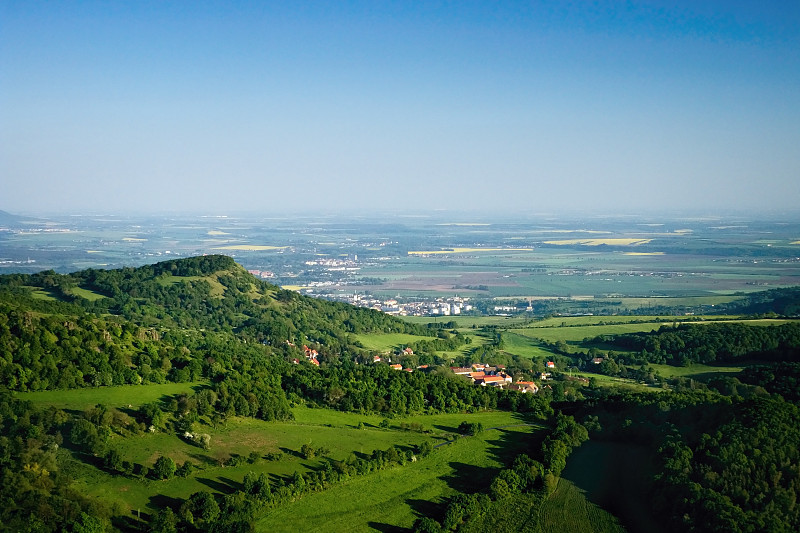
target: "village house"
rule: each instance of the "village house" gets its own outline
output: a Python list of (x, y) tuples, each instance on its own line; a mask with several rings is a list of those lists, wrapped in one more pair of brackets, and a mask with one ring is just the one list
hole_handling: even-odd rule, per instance
[(451, 367), (451, 370), (457, 375), (468, 375), (472, 373), (473, 372), (472, 368), (460, 367)]
[(508, 386), (510, 390), (515, 390), (522, 393), (529, 393), (529, 392), (534, 394), (538, 392), (539, 388), (534, 382), (530, 381), (519, 381)]
[(499, 376), (485, 376), (476, 380), (475, 379), (475, 383), (483, 386), (487, 386), (502, 387), (508, 384), (503, 377)]
[(482, 372), (472, 372), (468, 375), (473, 383), (476, 383), (476, 381), (484, 378), (486, 373)]
[(548, 361), (546, 364), (546, 368), (550, 369), (554, 369), (555, 367), (555, 363), (552, 361)]
[(401, 364), (393, 364), (388, 366), (391, 368), (395, 370), (401, 370), (403, 369)]

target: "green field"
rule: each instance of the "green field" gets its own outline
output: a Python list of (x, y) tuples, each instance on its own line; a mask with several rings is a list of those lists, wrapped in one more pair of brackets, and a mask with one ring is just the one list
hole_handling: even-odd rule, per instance
[(538, 342), (531, 337), (517, 333), (511, 332), (503, 332), (502, 337), (504, 344), (503, 351), (510, 354), (528, 358), (535, 358), (539, 357), (546, 358), (551, 358), (554, 354), (545, 348), (540, 346)]
[(740, 373), (746, 366), (719, 366), (698, 364), (694, 364), (684, 367), (678, 367), (669, 365), (653, 364), (651, 362), (650, 366), (663, 377), (671, 378), (674, 377), (687, 377), (704, 378), (719, 375), (734, 375)]
[[(380, 428), (383, 417), (299, 406), (292, 409), (296, 420), (285, 422), (267, 422), (249, 418), (234, 417), (215, 427), (199, 424), (195, 431), (211, 435), (211, 448), (206, 451), (171, 432), (160, 431), (135, 435), (111, 434), (109, 446), (118, 451), (124, 460), (150, 467), (162, 455), (170, 457), (178, 464), (189, 461), (196, 465), (195, 473), (189, 477), (157, 481), (108, 474), (64, 448), (60, 450), (66, 472), (74, 478), (76, 489), (90, 497), (110, 503), (121, 514), (148, 514), (166, 503), (188, 498), (194, 492), (205, 490), (226, 493), (239, 488), (247, 472), (267, 473), (273, 479), (290, 477), (294, 472), (318, 469), (326, 459), (341, 460), (394, 446), (402, 450), (410, 449), (426, 441), (444, 445), (423, 461), (353, 479), (322, 493), (311, 494), (273, 512), (266, 519), (285, 524), (297, 505), (310, 505), (319, 513), (336, 513), (336, 505), (346, 501), (356, 510), (367, 497), (381, 497), (381, 513), (374, 514), (375, 507), (367, 506), (336, 527), (348, 531), (346, 524), (365, 531), (377, 515), (388, 524), (410, 526), (416, 517), (417, 500), (433, 501), (461, 488), (454, 479), (466, 472), (490, 478), (493, 470), (524, 448), (527, 434), (534, 429), (519, 415), (510, 412), (488, 411), (470, 414), (446, 414), (389, 419), (387, 428)], [(126, 409), (176, 394), (187, 392), (203, 383), (117, 387), (25, 393), (17, 396), (41, 404), (72, 410), (84, 410), (97, 404)], [(487, 431), (478, 438), (456, 438), (457, 427), (464, 420), (479, 422), (486, 428), (503, 427)], [(325, 450), (322, 456), (306, 460), (298, 452), (305, 443)], [(254, 462), (245, 461), (235, 466), (228, 464), (232, 457), (247, 457), (257, 451), (258, 459)], [(263, 459), (264, 454), (282, 452), (282, 458), (276, 462)], [(402, 423), (417, 423), (422, 427), (416, 431), (403, 430)], [(318, 515), (311, 513), (305, 519), (310, 526)], [(490, 467), (478, 472), (479, 465)]]
[(658, 329), (663, 325), (671, 326), (673, 322), (662, 322), (630, 323), (607, 325), (584, 325), (560, 327), (534, 327), (510, 330), (522, 336), (541, 339), (552, 343), (559, 341), (574, 343), (602, 335), (649, 332)]
[(141, 405), (155, 401), (165, 397), (186, 393), (190, 393), (195, 389), (203, 386), (205, 382), (196, 382), (192, 383), (176, 383), (137, 385), (127, 385), (107, 387), (15, 393), (17, 398), (43, 405), (50, 405), (63, 409), (69, 409), (84, 410), (101, 404), (112, 407), (128, 407), (137, 408)]
[[(488, 430), (476, 437), (460, 438), (453, 443), (437, 449), (428, 457), (418, 462), (354, 479), (321, 493), (315, 493), (271, 512), (256, 524), (257, 531), (304, 531), (337, 532), (392, 530), (411, 527), (420, 514), (430, 514), (444, 499), (459, 490), (471, 491), (488, 482), (501, 466), (501, 461), (525, 449), (531, 428), (521, 426), (498, 430)], [(464, 415), (455, 415), (452, 420), (464, 420)]]

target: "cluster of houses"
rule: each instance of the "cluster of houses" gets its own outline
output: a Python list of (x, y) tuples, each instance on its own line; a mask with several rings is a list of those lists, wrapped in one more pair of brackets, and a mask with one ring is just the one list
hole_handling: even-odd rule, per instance
[(507, 387), (511, 390), (515, 390), (524, 393), (537, 393), (539, 388), (533, 381), (520, 381), (514, 382), (513, 377), (506, 373), (504, 365), (500, 365), (492, 366), (479, 363), (474, 364), (470, 367), (451, 367), (451, 370), (457, 375), (462, 375), (468, 377), (475, 385), (498, 387), (498, 388)]
[[(303, 345), (304, 356), (307, 361), (316, 366), (319, 366), (320, 364), (318, 360), (318, 351), (314, 349), (309, 348), (307, 345)], [(291, 361), (295, 364), (299, 364), (300, 360), (296, 358)], [(290, 346), (296, 346), (288, 340), (285, 342)]]
[[(505, 372), (506, 367), (500, 364), (493, 366), (481, 363), (476, 363), (469, 367), (450, 367), (454, 374), (464, 376), (469, 379), (473, 384), (501, 388), (506, 387), (510, 390), (514, 390), (523, 393), (537, 393), (539, 388), (534, 381), (514, 381), (512, 376)], [(319, 367), (318, 351), (303, 344), (303, 350), (306, 361)], [(414, 368), (404, 368), (402, 364), (389, 364), (390, 368), (398, 371), (415, 372)], [(408, 356), (415, 354), (411, 348), (406, 347), (398, 354)], [(373, 363), (378, 364), (385, 361), (380, 355), (373, 355)], [(551, 372), (542, 372), (540, 377), (543, 382), (551, 377)], [(555, 362), (549, 361), (545, 363), (548, 369), (555, 369)], [(416, 366), (416, 370), (425, 371), (429, 369), (429, 365)], [(300, 360), (296, 358), (291, 361), (295, 364), (299, 364)], [(290, 346), (296, 346), (287, 339), (286, 344)]]

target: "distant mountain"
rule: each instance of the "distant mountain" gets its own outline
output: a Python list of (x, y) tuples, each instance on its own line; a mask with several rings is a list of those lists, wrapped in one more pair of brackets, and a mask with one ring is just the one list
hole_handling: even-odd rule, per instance
[(21, 224), (27, 221), (36, 220), (31, 217), (24, 217), (17, 215), (12, 214), (2, 210), (0, 210), (0, 225), (12, 225)]

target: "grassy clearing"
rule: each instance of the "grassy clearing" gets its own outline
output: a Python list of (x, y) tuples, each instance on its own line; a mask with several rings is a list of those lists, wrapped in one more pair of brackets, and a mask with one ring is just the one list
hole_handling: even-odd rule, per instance
[(596, 384), (600, 387), (604, 387), (630, 390), (636, 392), (660, 392), (670, 390), (656, 387), (637, 382), (631, 379), (584, 372), (573, 372), (572, 375), (589, 379), (594, 378)]
[(170, 274), (166, 274), (157, 278), (158, 283), (164, 286), (170, 285), (183, 282), (200, 281), (206, 281), (211, 287), (211, 296), (216, 297), (220, 297), (225, 293), (225, 288), (218, 280), (215, 276), (174, 276)]
[(722, 376), (740, 373), (746, 366), (717, 366), (698, 364), (694, 364), (684, 367), (679, 367), (668, 365), (654, 364), (649, 365), (663, 377), (708, 377), (716, 375)]
[(447, 497), (461, 490), (472, 491), (490, 480), (507, 456), (526, 448), (531, 430), (525, 426), (487, 431), (476, 437), (462, 438), (449, 445), (437, 449), (427, 458), (415, 463), (355, 479), (321, 493), (310, 494), (295, 502), (271, 512), (256, 524), (257, 531), (311, 531), (340, 532), (385, 530), (411, 527), (420, 514), (429, 514)]
[(131, 385), (64, 390), (58, 390), (16, 393), (17, 398), (30, 401), (40, 405), (53, 406), (63, 409), (85, 410), (98, 404), (102, 404), (110, 407), (131, 407), (136, 408), (144, 404), (158, 400), (164, 397), (185, 393), (191, 393), (193, 389), (204, 386), (204, 382), (193, 382), (191, 383), (177, 383), (138, 385)]
[(32, 287), (28, 286), (27, 288), (31, 289), (31, 296), (36, 299), (50, 301), (61, 301), (52, 293), (44, 289), (37, 287)]
[(83, 298), (90, 301), (94, 301), (107, 297), (100, 293), (87, 289), (80, 287), (73, 287), (69, 292), (75, 296)]

